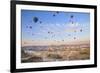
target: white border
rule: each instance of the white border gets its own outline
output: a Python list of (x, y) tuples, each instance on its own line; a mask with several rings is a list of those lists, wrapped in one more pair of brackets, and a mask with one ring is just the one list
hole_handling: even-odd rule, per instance
[[(57, 7), (43, 6), (39, 6), (31, 5), (33, 6), (29, 5), (31, 6), (27, 5), (16, 5), (16, 69), (31, 68), (47, 67), (61, 66), (65, 66), (78, 65), (83, 65), (94, 64), (94, 10), (92, 9), (76, 8), (64, 7)], [(21, 53), (20, 49), (21, 45), (21, 41), (20, 43), (21, 37), (20, 38), (21, 34), (21, 9), (34, 10), (44, 10), (48, 11), (46, 10), (51, 11), (57, 11), (72, 12), (84, 12), (88, 13), (86, 12), (90, 13), (90, 49), (91, 47), (90, 52), (90, 60), (81, 60), (79, 61), (80, 60), (76, 61), (64, 61), (60, 62), (62, 61), (58, 62), (47, 62), (33, 63), (22, 63), (21, 65)]]

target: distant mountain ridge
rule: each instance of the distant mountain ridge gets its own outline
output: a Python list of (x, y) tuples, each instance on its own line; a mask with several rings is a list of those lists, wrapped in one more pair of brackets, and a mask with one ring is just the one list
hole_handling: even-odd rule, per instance
[(75, 44), (73, 45), (62, 45), (56, 46), (58, 45), (53, 46), (55, 45), (49, 46), (25, 46), (21, 48), (25, 50), (26, 50), (30, 51), (28, 50), (33, 51), (45, 51), (51, 49), (57, 50), (58, 49), (63, 49), (67, 48), (65, 49), (70, 48), (74, 48), (72, 47), (76, 48), (74, 47), (79, 48), (90, 48), (90, 44), (82, 44), (78, 45), (80, 44), (76, 45)]

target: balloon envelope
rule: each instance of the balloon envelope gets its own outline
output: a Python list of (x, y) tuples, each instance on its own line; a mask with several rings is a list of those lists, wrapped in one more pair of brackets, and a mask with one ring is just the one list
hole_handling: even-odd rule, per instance
[(75, 16), (72, 15), (69, 17), (73, 18)]
[(37, 17), (34, 17), (33, 20), (35, 23), (39, 20), (38, 19)]

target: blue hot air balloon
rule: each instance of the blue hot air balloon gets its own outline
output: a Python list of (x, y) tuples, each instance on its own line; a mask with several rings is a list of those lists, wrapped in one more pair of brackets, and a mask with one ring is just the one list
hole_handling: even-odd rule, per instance
[(38, 21), (38, 17), (34, 17), (33, 20), (36, 24)]

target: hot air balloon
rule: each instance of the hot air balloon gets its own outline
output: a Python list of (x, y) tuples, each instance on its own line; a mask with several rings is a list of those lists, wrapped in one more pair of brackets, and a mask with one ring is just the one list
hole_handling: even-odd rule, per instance
[(33, 32), (32, 35), (34, 35)]
[(73, 17), (75, 16), (71, 15), (70, 18), (69, 22), (72, 24), (74, 24), (74, 20)]
[(76, 37), (73, 38), (76, 39)]
[(72, 15), (69, 17), (73, 18), (75, 16)]
[(50, 33), (49, 30), (48, 33)]
[(33, 20), (36, 24), (38, 21), (38, 17), (34, 17)]
[(82, 32), (82, 29), (80, 29), (80, 32)]
[(52, 34), (53, 34), (53, 32), (49, 32)]
[(42, 22), (43, 21), (40, 21), (40, 25)]
[(28, 26), (25, 27), (28, 28)]
[(54, 13), (53, 16), (56, 16)]
[(69, 33), (68, 36), (71, 36)]
[(55, 12), (58, 14), (59, 12), (60, 11)]
[(28, 27), (31, 29), (32, 29), (32, 26)]
[(76, 32), (76, 30), (73, 31)]
[(75, 24), (73, 23), (75, 22), (71, 21), (72, 24)]

